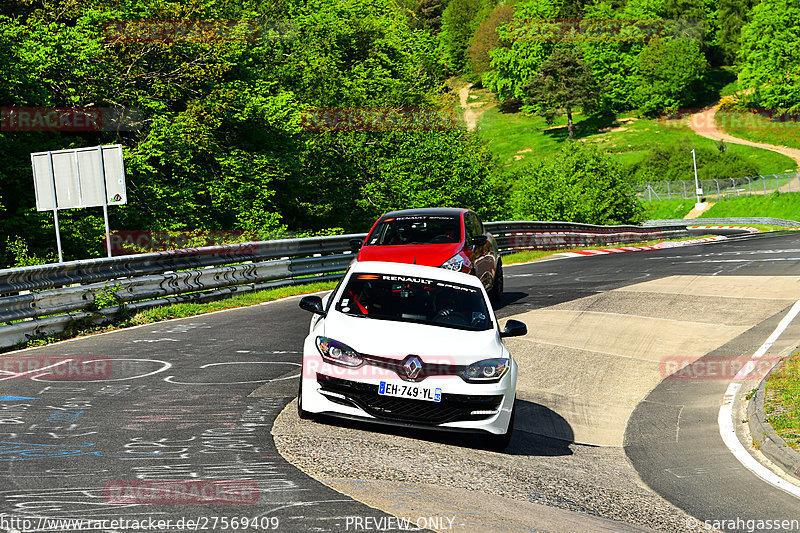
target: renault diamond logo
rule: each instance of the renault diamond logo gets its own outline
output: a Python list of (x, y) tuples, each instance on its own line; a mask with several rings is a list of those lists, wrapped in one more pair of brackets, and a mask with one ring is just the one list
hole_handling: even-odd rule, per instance
[(416, 379), (420, 373), (423, 367), (421, 359), (419, 357), (412, 355), (407, 358), (403, 363), (403, 369), (407, 377), (411, 379)]

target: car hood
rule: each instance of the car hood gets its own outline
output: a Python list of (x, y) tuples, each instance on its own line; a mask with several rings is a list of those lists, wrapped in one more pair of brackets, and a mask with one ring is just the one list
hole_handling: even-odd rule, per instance
[(324, 335), (344, 343), (361, 353), (377, 356), (401, 359), (407, 355), (412, 354), (421, 356), (424, 360), (426, 356), (435, 356), (441, 362), (444, 357), (452, 364), (470, 364), (479, 360), (503, 356), (504, 350), (495, 329), (476, 332), (436, 326), (350, 316), (331, 310), (325, 321)]
[(402, 245), (364, 246), (359, 250), (358, 261), (377, 261), (416, 264), (437, 267), (441, 265), (461, 250), (461, 243), (450, 243), (448, 244)]

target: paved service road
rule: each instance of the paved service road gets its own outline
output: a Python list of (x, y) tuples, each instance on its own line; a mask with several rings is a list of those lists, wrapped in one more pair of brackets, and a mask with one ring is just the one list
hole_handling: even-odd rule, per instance
[[(392, 531), (405, 529), (366, 495), (357, 499), (370, 503), (371, 507), (342, 494), (358, 495), (358, 489), (345, 490), (343, 482), (332, 483), (341, 493), (310, 477), (278, 455), (271, 432), (275, 420), (295, 395), (301, 343), (310, 317), (292, 300), (140, 327), (1, 356), (0, 362), (46, 361), (48, 356), (69, 356), (76, 362), (94, 358), (108, 363), (110, 374), (87, 380), (57, 380), (31, 373), (20, 377), (3, 365), (0, 382), (0, 519), (29, 518), (35, 522), (29, 531), (55, 531), (57, 524), (40, 522), (37, 517), (173, 520), (170, 532), (194, 528), (177, 526), (177, 519), (200, 521), (198, 530), (227, 531), (220, 520), (235, 517), (260, 518), (259, 526), (277, 525), (281, 531)], [(513, 479), (516, 486), (504, 486), (495, 510), (517, 497), (528, 500), (516, 511), (537, 512), (538, 506), (562, 509), (606, 523), (590, 530), (622, 531), (656, 529), (674, 532), (677, 510), (640, 497), (644, 490), (635, 473), (623, 473), (632, 463), (644, 482), (667, 500), (699, 519), (789, 517), (796, 511), (800, 518), (800, 503), (763, 483), (743, 469), (723, 446), (715, 421), (727, 382), (667, 381), (656, 387), (634, 411), (624, 434), (624, 448), (598, 448), (567, 443), (547, 453), (553, 442), (540, 442), (523, 428), (516, 433), (508, 454), (482, 455), (482, 465), (499, 472), (518, 463), (528, 470)], [(506, 296), (498, 314), (503, 318), (593, 299), (616, 290), (615, 297), (635, 303), (624, 291), (631, 286), (655, 294), (680, 293), (693, 278), (730, 277), (733, 292), (736, 280), (770, 276), (796, 277), (800, 259), (800, 236), (771, 234), (683, 248), (544, 261), (506, 268)], [(155, 492), (131, 491), (140, 501), (109, 499), (109, 490), (177, 480), (234, 481), (244, 488), (257, 486), (259, 503), (153, 503), (144, 501)], [(719, 347), (717, 355), (752, 353), (765, 340), (790, 303), (782, 304), (781, 288), (757, 287), (761, 295), (730, 329), (738, 335)], [(327, 441), (317, 449), (304, 448), (306, 467), (345, 461), (368, 450), (356, 441)], [(540, 522), (532, 516), (526, 531), (559, 531), (557, 516)], [(447, 531), (444, 508), (441, 516), (426, 516), (428, 528)], [(759, 323), (740, 334), (734, 329), (759, 312)], [(391, 432), (374, 432), (375, 445), (391, 451), (380, 439), (393, 439)], [(430, 445), (446, 455), (456, 449), (445, 440)], [(629, 475), (630, 491), (619, 493), (614, 484)], [(24, 530), (20, 523), (0, 522), (0, 530)], [(315, 430), (325, 430), (325, 424), (309, 424)], [(536, 489), (526, 490), (525, 483), (537, 483)], [(109, 525), (104, 531), (125, 531)]]

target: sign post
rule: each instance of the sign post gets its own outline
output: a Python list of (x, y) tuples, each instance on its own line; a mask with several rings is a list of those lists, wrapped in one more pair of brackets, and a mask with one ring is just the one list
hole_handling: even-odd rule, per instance
[(108, 215), (108, 206), (127, 204), (127, 199), (122, 145), (106, 145), (87, 148), (31, 153), (31, 157), (36, 197), (36, 206), (38, 211), (53, 211), (59, 255), (59, 261), (63, 262), (58, 215), (58, 210), (103, 206), (105, 229), (105, 245), (108, 256), (111, 257), (110, 230)]
[(48, 161), (49, 159), (49, 164), (50, 176), (52, 184), (52, 199), (54, 219), (59, 260), (59, 263), (63, 263), (63, 258), (58, 215), (56, 193), (55, 178), (53, 165), (52, 154), (49, 154)]
[(696, 194), (697, 200), (694, 208), (698, 211), (704, 211), (708, 206), (707, 202), (702, 202), (703, 191), (699, 183), (697, 171), (696, 160), (696, 156), (695, 149), (692, 149), (694, 173), (696, 188)]

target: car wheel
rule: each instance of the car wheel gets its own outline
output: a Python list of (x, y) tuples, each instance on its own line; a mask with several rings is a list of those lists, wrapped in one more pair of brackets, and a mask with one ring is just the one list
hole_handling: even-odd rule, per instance
[(495, 451), (502, 451), (508, 447), (511, 441), (514, 427), (516, 408), (514, 407), (512, 411), (508, 426), (506, 432), (502, 434), (491, 435), (488, 445), (488, 449)]
[(497, 268), (496, 268), (494, 281), (491, 290), (490, 296), (491, 300), (495, 303), (499, 303), (501, 301), (503, 292), (503, 271), (502, 262), (498, 262)]
[(312, 418), (311, 413), (310, 413), (302, 408), (302, 377), (298, 388), (297, 403), (297, 409), (298, 417), (304, 420), (308, 420)]

